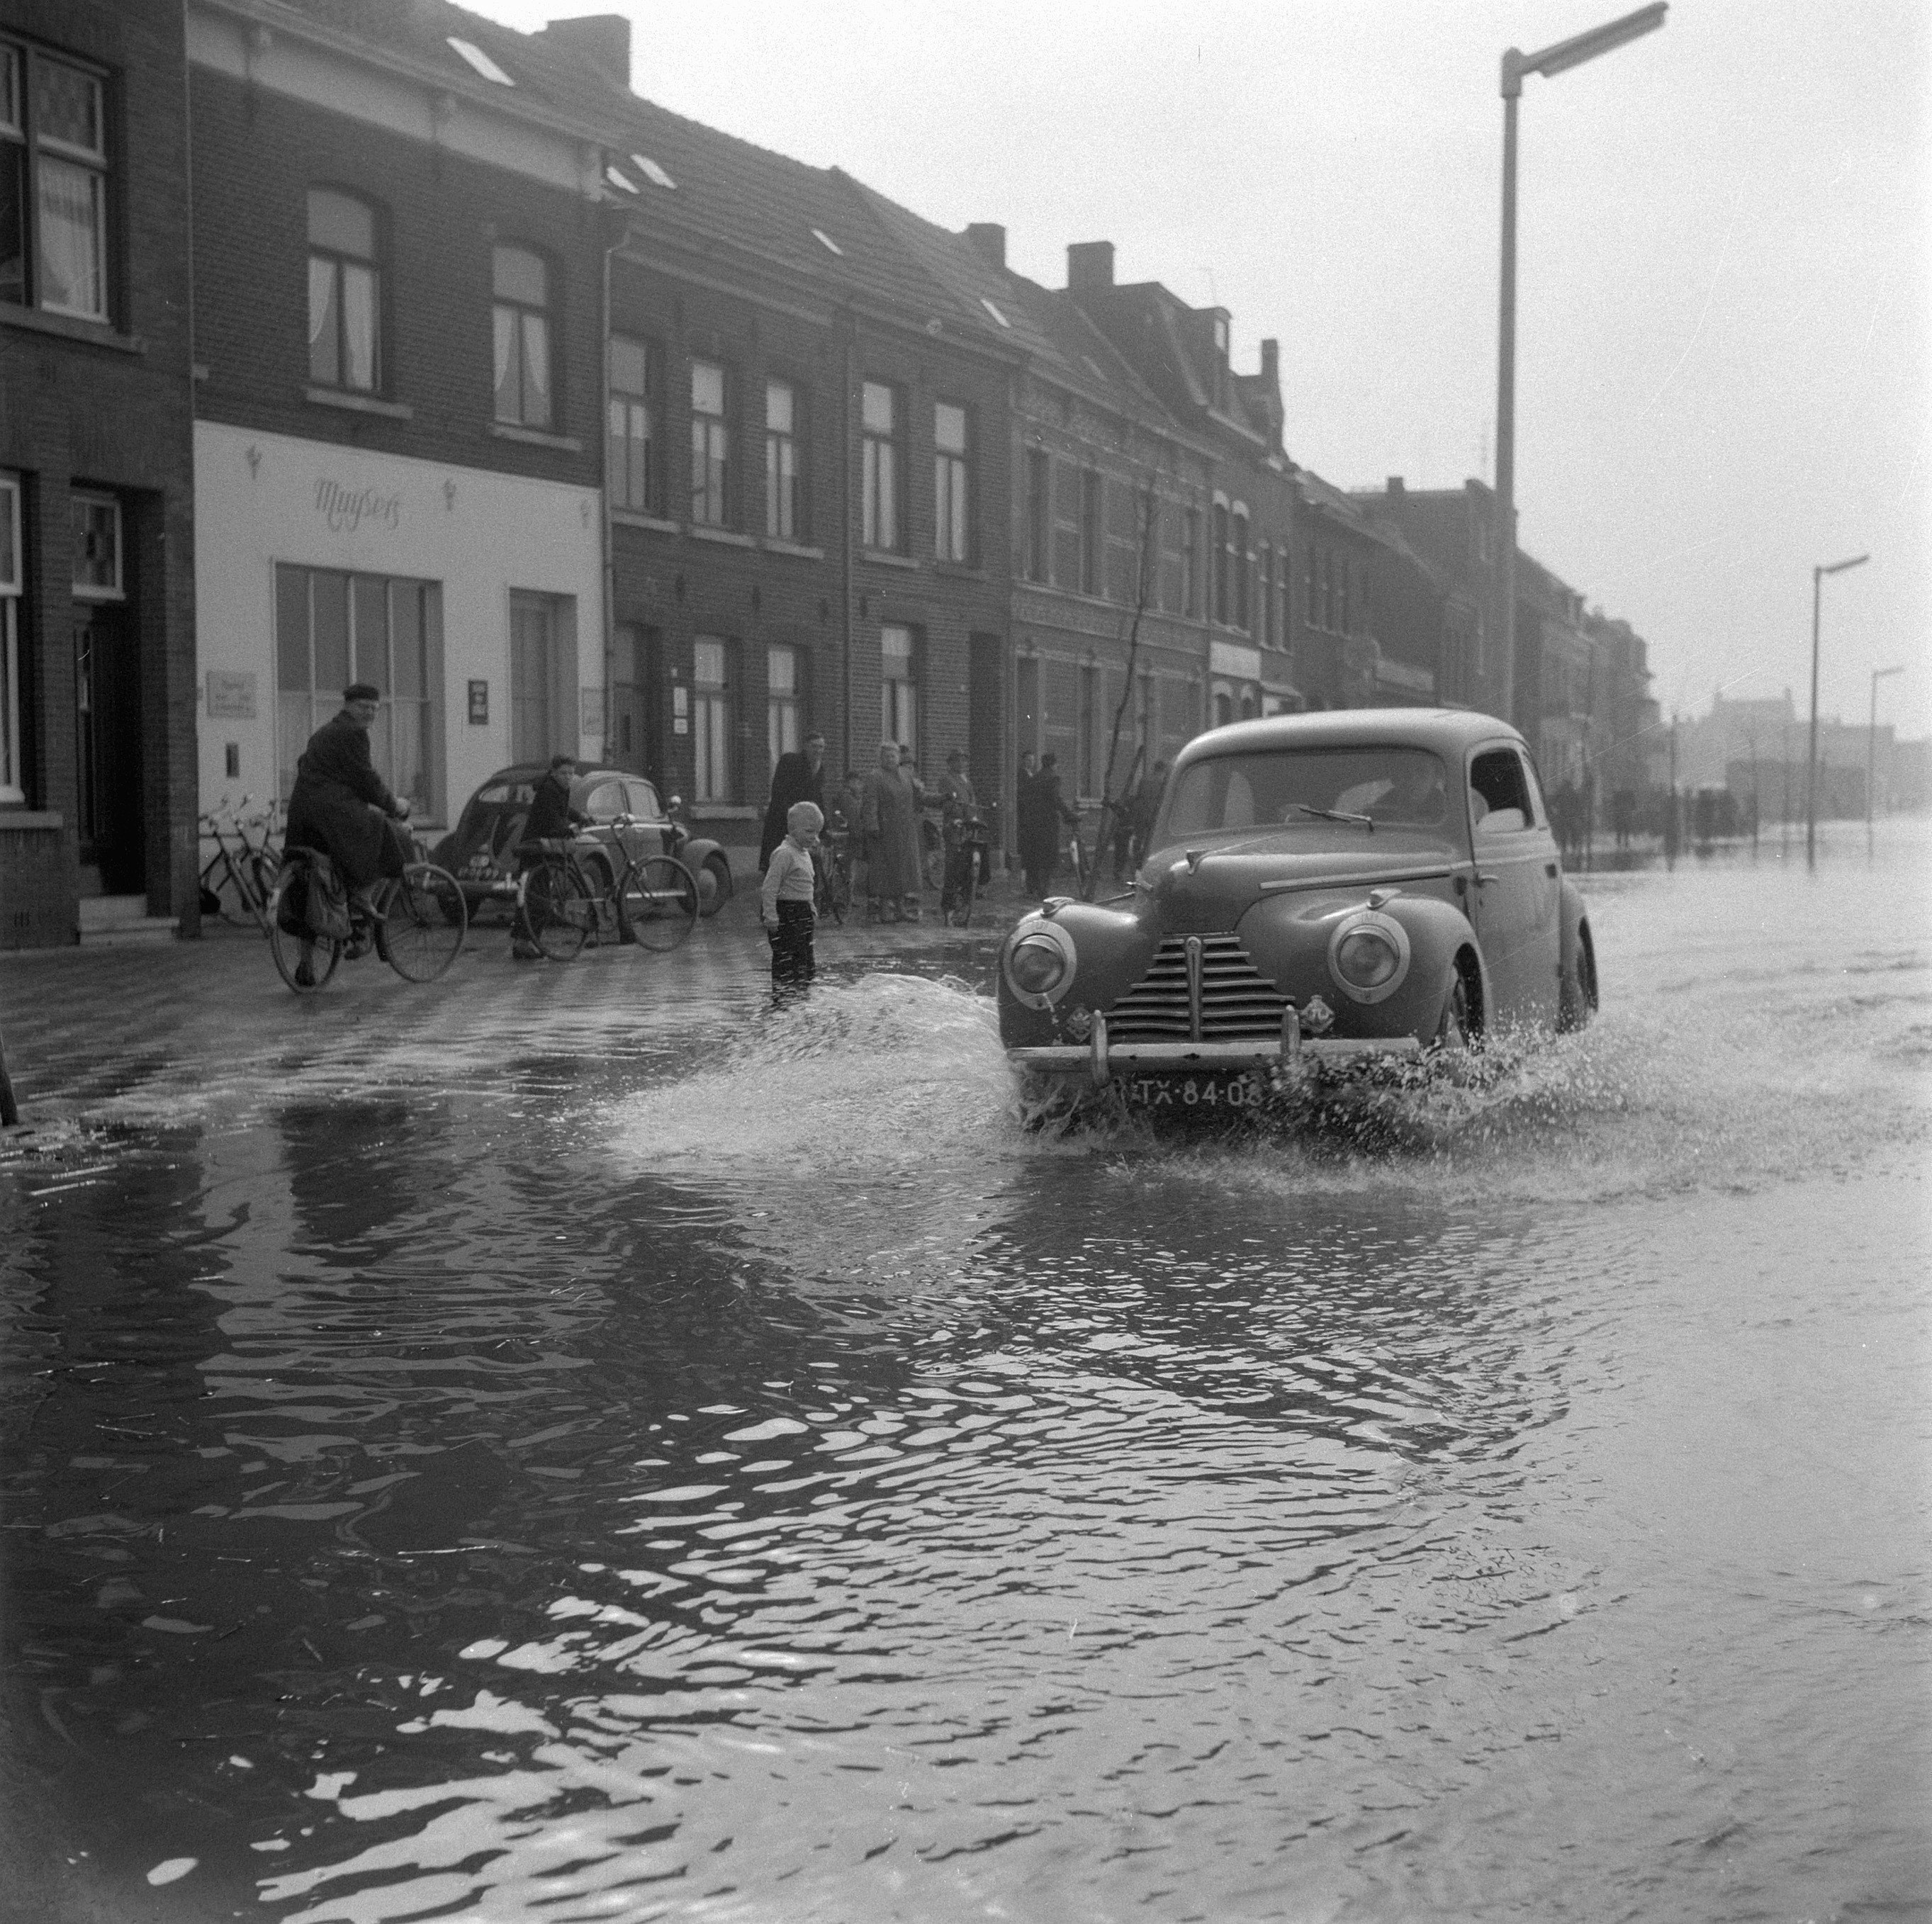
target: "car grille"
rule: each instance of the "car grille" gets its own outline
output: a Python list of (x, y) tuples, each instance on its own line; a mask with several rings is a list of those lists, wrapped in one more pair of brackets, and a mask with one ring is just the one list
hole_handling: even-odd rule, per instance
[[(1287, 1003), (1276, 987), (1258, 972), (1237, 936), (1225, 934), (1168, 938), (1162, 943), (1145, 976), (1106, 1011), (1109, 1041), (1221, 1040), (1277, 1035)], [(1198, 946), (1198, 995), (1190, 987), (1190, 945)]]

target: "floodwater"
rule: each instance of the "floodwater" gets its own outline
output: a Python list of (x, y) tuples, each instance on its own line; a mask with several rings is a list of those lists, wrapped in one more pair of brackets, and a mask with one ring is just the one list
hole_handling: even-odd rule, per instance
[(1346, 1089), (1264, 1139), (1024, 1131), (983, 997), (916, 973), (855, 975), (783, 1015), (758, 1012), (749, 972), (626, 1020), (534, 1023), (507, 1056), (395, 1022), (238, 1008), (223, 1071), (135, 1039), (73, 1083), (58, 1123), (0, 1169), (10, 1914), (56, 1919), (920, 1920), (1808, 1920), (1932, 1915), (1928, 1118), (1932, 1077), (1932, 838), (1898, 824), (1871, 863), (1848, 835), (1813, 878), (1774, 854), (1588, 878), (1606, 1005), (1591, 1029), (1424, 1087)]

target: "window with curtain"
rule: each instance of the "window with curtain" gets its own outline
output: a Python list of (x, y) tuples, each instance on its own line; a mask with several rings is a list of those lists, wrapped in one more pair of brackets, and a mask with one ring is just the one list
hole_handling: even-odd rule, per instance
[(386, 376), (381, 346), (382, 288), (376, 211), (365, 201), (336, 189), (311, 187), (308, 194), (309, 375), (314, 385), (369, 393), (380, 391)]
[(614, 334), (609, 344), (610, 389), (608, 445), (608, 485), (613, 506), (649, 514), (658, 511), (657, 418), (658, 355), (652, 343), (638, 338)]
[(791, 646), (772, 646), (766, 649), (768, 757), (773, 769), (780, 755), (796, 751), (800, 745), (801, 711), (798, 650)]
[(0, 474), (0, 802), (20, 803), (26, 799), (22, 751), (19, 652), (20, 604), (23, 587), (20, 528), (20, 485), (16, 476)]
[(886, 383), (868, 380), (862, 384), (861, 421), (862, 483), (862, 541), (867, 548), (896, 553), (902, 545), (898, 448), (898, 399), (896, 389)]
[(797, 389), (788, 382), (769, 379), (766, 384), (766, 500), (765, 532), (768, 537), (788, 541), (802, 539), (799, 456), (800, 409)]
[(934, 406), (935, 551), (937, 559), (962, 563), (969, 559), (969, 512), (968, 420), (965, 408), (941, 401)]
[(104, 79), (100, 74), (14, 42), (0, 41), (0, 299), (92, 320), (108, 319), (107, 243), (109, 181)]
[(882, 740), (890, 740), (910, 749), (916, 763), (920, 755), (918, 703), (914, 635), (909, 626), (883, 625), (880, 634)]
[(394, 791), (425, 814), (434, 812), (431, 791), (434, 739), (440, 726), (440, 695), (441, 589), (436, 583), (278, 564), (275, 570), (279, 792), (284, 800), (292, 792), (298, 759), (311, 733), (340, 709), (343, 690), (352, 681), (368, 680), (382, 690), (382, 706), (369, 737), (374, 766)]
[(730, 691), (728, 679), (728, 645), (721, 639), (700, 637), (693, 642), (693, 712), (694, 788), (699, 802), (728, 803), (733, 800), (730, 751), (731, 733)]
[(544, 257), (528, 248), (500, 244), (493, 250), (494, 417), (499, 423), (545, 431), (553, 427), (554, 418), (550, 268)]
[(694, 361), (692, 365), (692, 422), (691, 520), (696, 523), (722, 527), (727, 525), (730, 442), (727, 411), (728, 385), (724, 367), (715, 363)]

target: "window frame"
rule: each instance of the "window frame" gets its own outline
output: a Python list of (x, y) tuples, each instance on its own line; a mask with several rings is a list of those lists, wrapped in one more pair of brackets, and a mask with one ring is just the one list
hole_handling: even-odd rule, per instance
[[(692, 526), (729, 529), (732, 524), (731, 412), (735, 388), (731, 369), (723, 361), (693, 356), (689, 361), (690, 480), (688, 510)], [(716, 409), (698, 406), (698, 382), (700, 370), (716, 373), (719, 404)]]
[(1199, 559), (1202, 516), (1198, 505), (1189, 505), (1184, 509), (1182, 613), (1190, 619), (1199, 619), (1201, 584)]
[(88, 506), (107, 508), (112, 534), (113, 559), (112, 579), (106, 583), (82, 581), (78, 574), (79, 550), (76, 544), (74, 557), (76, 568), (70, 589), (74, 599), (94, 603), (122, 602), (126, 599), (125, 573), (125, 520), (122, 503), (117, 496), (101, 490), (76, 487), (70, 491), (70, 528), (78, 535), (78, 510)]
[[(904, 464), (902, 457), (904, 416), (903, 390), (893, 382), (861, 377), (860, 398), (862, 465), (861, 545), (874, 552), (897, 554), (906, 552), (907, 517), (904, 511)], [(872, 426), (868, 418), (868, 406), (874, 394), (884, 395), (890, 405), (890, 423), (884, 430)]]
[[(770, 768), (767, 771), (768, 781), (781, 754), (801, 748), (805, 735), (801, 667), (803, 651), (794, 643), (770, 643), (766, 649), (766, 743)], [(786, 685), (782, 689), (774, 673), (781, 661), (788, 665), (789, 673)]]
[(1105, 594), (1104, 562), (1105, 519), (1104, 481), (1100, 471), (1090, 466), (1081, 469), (1078, 532), (1079, 576), (1078, 592), (1085, 596), (1101, 597)]
[(1047, 584), (1050, 576), (1052, 526), (1052, 475), (1051, 457), (1045, 448), (1035, 448), (1028, 450), (1028, 493), (1026, 502), (1026, 580), (1036, 584)]
[[(386, 208), (366, 195), (332, 182), (314, 182), (305, 189), (305, 207), (310, 228), (307, 257), (309, 263), (308, 303), (309, 385), (344, 393), (382, 396), (388, 392), (389, 370), (386, 337), (387, 252)], [(314, 236), (314, 199), (317, 193), (330, 194), (357, 206), (368, 214), (370, 225), (370, 253), (366, 257), (352, 256), (316, 242)], [(370, 380), (364, 385), (346, 379), (347, 307), (344, 268), (363, 268), (370, 275)], [(316, 339), (314, 269), (319, 259), (332, 269), (336, 320), (336, 376), (327, 379), (316, 373), (314, 360)]]
[[(806, 517), (802, 451), (805, 445), (803, 386), (786, 376), (767, 374), (765, 379), (765, 499), (764, 532), (766, 538), (798, 544), (809, 540), (809, 529)], [(790, 418), (782, 429), (772, 423), (772, 401), (779, 390), (788, 397)]]
[[(18, 214), (21, 246), (20, 298), (9, 304), (101, 326), (112, 327), (117, 305), (116, 226), (118, 208), (114, 77), (106, 69), (64, 51), (54, 52), (22, 37), (0, 36), (0, 49), (13, 55), (14, 86), (8, 119), (0, 119), (0, 155), (11, 155), (17, 167)], [(91, 308), (47, 298), (43, 193), (44, 161), (83, 174), (88, 183), (91, 220), (89, 275), (98, 295), (98, 305)], [(37, 75), (44, 64), (78, 75), (92, 88), (98, 146), (92, 148), (40, 132)]]
[[(544, 250), (518, 240), (500, 240), (492, 243), (493, 418), (497, 424), (538, 433), (554, 433), (562, 417), (559, 394), (556, 287), (557, 264)], [(520, 255), (537, 263), (544, 274), (544, 298), (541, 305), (498, 291), (497, 271), (505, 256)], [(528, 352), (529, 328), (533, 319), (542, 325), (542, 361), (547, 384), (543, 391), (545, 411), (542, 420), (530, 418), (524, 378), (532, 359)], [(519, 409), (514, 415), (502, 412), (502, 381), (496, 371), (502, 319), (510, 316)]]
[(1227, 625), (1231, 603), (1232, 514), (1226, 501), (1217, 499), (1213, 505), (1210, 538), (1213, 551), (1211, 620), (1218, 625)]
[[(613, 331), (607, 344), (607, 416), (605, 425), (606, 484), (614, 508), (653, 514), (662, 511), (662, 350), (652, 338)], [(641, 387), (634, 388), (618, 384), (615, 359), (620, 345), (637, 349), (642, 364)], [(640, 416), (644, 424), (641, 436), (636, 431)], [(622, 486), (617, 485), (620, 453)], [(632, 499), (634, 481), (638, 498)]]
[[(920, 727), (922, 721), (921, 639), (920, 631), (909, 624), (882, 622), (880, 631), (880, 738), (910, 748), (916, 766), (920, 757)], [(904, 635), (904, 651), (886, 649), (887, 635)], [(891, 673), (888, 664), (902, 661), (905, 664), (904, 673)], [(904, 690), (903, 711), (894, 689)]]
[[(971, 409), (965, 403), (936, 399), (933, 403), (934, 481), (934, 553), (938, 560), (962, 565), (970, 564), (974, 553), (974, 517), (972, 512), (972, 462), (974, 424)], [(941, 445), (940, 417), (948, 412), (957, 415), (959, 425), (958, 448)]]
[(5, 544), (0, 556), (8, 565), (0, 576), (0, 805), (22, 805), (26, 802), (21, 709), (22, 688), (19, 646), (20, 604), (24, 596), (25, 572), (21, 546), (21, 479), (16, 474), (0, 472), (0, 538)]
[(1232, 626), (1243, 632), (1251, 633), (1252, 611), (1250, 566), (1250, 517), (1244, 505), (1237, 502), (1230, 506), (1229, 528), (1233, 594)]
[[(692, 643), (692, 714), (694, 797), (699, 804), (731, 806), (736, 799), (733, 748), (734, 678), (732, 645), (726, 637), (711, 634), (694, 634)], [(719, 670), (716, 680), (704, 679), (700, 669), (708, 651), (715, 649)]]

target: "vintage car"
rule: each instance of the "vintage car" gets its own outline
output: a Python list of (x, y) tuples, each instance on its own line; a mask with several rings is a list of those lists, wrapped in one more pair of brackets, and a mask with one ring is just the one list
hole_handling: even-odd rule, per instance
[[(688, 866), (698, 882), (700, 913), (713, 915), (732, 895), (733, 882), (728, 856), (715, 841), (691, 838), (677, 814), (681, 802), (674, 796), (668, 810), (661, 805), (656, 787), (646, 778), (616, 769), (581, 769), (571, 787), (571, 807), (589, 821), (583, 836), (585, 864), (603, 867), (607, 883), (622, 873), (627, 856), (673, 855)], [(514, 901), (517, 872), (515, 851), (544, 765), (526, 763), (501, 769), (488, 778), (470, 798), (454, 829), (430, 850), (429, 859), (458, 877), (472, 916), (485, 902)]]
[(997, 987), (1001, 1032), (1011, 1062), (1030, 1075), (1087, 1087), (1116, 1083), (1131, 1103), (1177, 1109), (1258, 1102), (1273, 1077), (1312, 1063), (1462, 1047), (1504, 1026), (1580, 1026), (1598, 1002), (1594, 945), (1582, 895), (1564, 875), (1533, 763), (1522, 737), (1505, 723), (1474, 712), (1406, 709), (1341, 711), (1243, 721), (1197, 736), (1177, 757), (1131, 895), (1090, 903), (1056, 898), (1021, 921), (1002, 948)]

